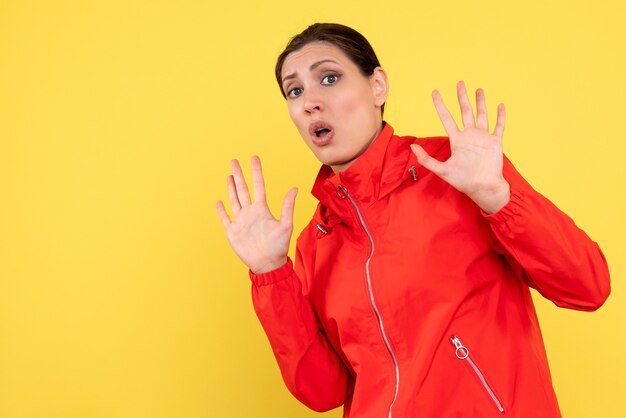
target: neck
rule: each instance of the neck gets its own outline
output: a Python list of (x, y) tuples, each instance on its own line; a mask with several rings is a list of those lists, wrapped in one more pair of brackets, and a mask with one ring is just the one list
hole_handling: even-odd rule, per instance
[(383, 128), (383, 124), (382, 121), (374, 133), (363, 147), (357, 153), (353, 158), (348, 161), (337, 164), (330, 166), (335, 174), (342, 172), (349, 168), (370, 146), (375, 140), (381, 132)]

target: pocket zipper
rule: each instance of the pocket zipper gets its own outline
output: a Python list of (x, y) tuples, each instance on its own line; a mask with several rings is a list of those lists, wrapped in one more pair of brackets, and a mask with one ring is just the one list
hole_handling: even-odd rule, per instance
[(497, 408), (501, 413), (505, 411), (501, 403), (487, 382), (484, 376), (478, 367), (474, 362), (469, 355), (469, 351), (462, 343), (458, 337), (455, 335), (450, 338), (452, 343), (456, 348), (455, 354), (458, 359), (462, 360), (466, 360), (470, 365), (481, 382), (483, 386), (491, 398)]

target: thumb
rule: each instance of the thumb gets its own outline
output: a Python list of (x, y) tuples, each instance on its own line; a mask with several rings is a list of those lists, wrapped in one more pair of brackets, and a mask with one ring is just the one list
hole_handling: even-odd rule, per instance
[(415, 144), (410, 145), (412, 151), (417, 158), (419, 164), (423, 166), (440, 177), (444, 173), (444, 164), (436, 159), (432, 157), (419, 145)]
[(293, 223), (293, 217), (295, 204), (295, 200), (298, 192), (298, 189), (294, 187), (288, 191), (284, 199), (281, 212), (281, 217), (280, 221), (283, 225), (287, 226), (291, 226)]

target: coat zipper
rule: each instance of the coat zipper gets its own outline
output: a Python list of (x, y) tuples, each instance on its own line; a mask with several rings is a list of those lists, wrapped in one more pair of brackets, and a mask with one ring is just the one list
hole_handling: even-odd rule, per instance
[(462, 360), (466, 360), (470, 365), (481, 382), (484, 388), (487, 392), (491, 398), (497, 408), (501, 413), (505, 411), (501, 403), (487, 382), (484, 376), (478, 367), (474, 362), (469, 355), (469, 351), (462, 343), (459, 338), (455, 335), (450, 338), (451, 342), (456, 348), (455, 353), (458, 359)]
[(374, 253), (375, 246), (373, 238), (367, 226), (356, 202), (345, 187), (343, 185), (339, 185), (339, 189), (347, 196), (354, 207), (358, 216), (360, 223), (369, 239), (371, 246), (371, 250), (365, 265), (366, 269), (366, 276), (370, 301), (377, 318), (383, 339), (387, 349), (391, 356), (394, 364), (396, 382), (394, 395), (388, 410), (388, 418), (392, 418), (392, 410), (398, 395), (400, 382), (399, 367), (396, 355), (392, 348), (386, 333), (384, 327), (381, 315), (375, 301), (372, 285), (369, 266)]

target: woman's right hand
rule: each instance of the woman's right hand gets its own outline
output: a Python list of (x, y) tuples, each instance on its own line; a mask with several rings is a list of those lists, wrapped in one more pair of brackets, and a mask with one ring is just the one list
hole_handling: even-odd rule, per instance
[(293, 214), (297, 189), (290, 189), (284, 199), (282, 207), (281, 218), (277, 219), (271, 214), (266, 201), (265, 188), (260, 159), (256, 156), (251, 159), (254, 195), (255, 199), (253, 203), (238, 160), (232, 160), (230, 165), (232, 173), (227, 179), (227, 185), (230, 203), (233, 215), (232, 221), (227, 213), (222, 201), (217, 201), (217, 210), (226, 231), (227, 237), (231, 246), (237, 255), (248, 267), (255, 274), (267, 272), (280, 267), (286, 263), (291, 235), (293, 231)]

